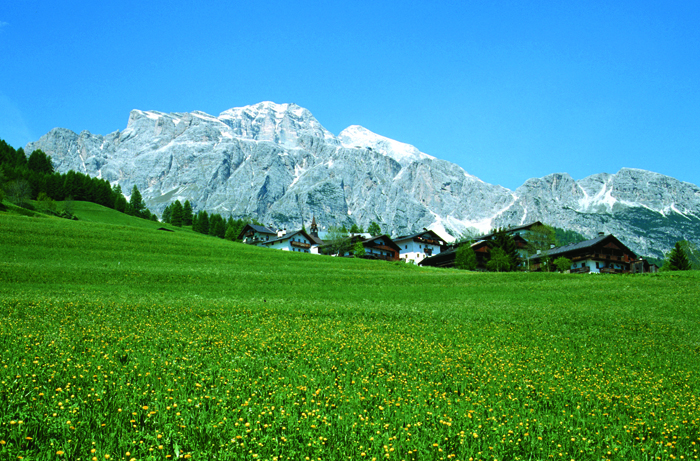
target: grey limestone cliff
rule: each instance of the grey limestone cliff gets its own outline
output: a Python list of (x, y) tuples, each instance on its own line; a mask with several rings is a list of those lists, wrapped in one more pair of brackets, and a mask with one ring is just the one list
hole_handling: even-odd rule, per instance
[(256, 105), (230, 109), (215, 117), (202, 112), (178, 113), (132, 110), (126, 129), (103, 136), (57, 128), (25, 147), (27, 153), (39, 148), (51, 156), (58, 172), (73, 170), (109, 180), (127, 192), (136, 184), (150, 209), (157, 213), (174, 200), (190, 200), (194, 208), (236, 217), (253, 216), (271, 226), (297, 228), (315, 217), (322, 226), (357, 223), (365, 227), (374, 220), (396, 235), (427, 227), (435, 230), (449, 238), (471, 228), (481, 231), (538, 220), (590, 236), (600, 231), (613, 233), (641, 254), (660, 256), (680, 238), (700, 241), (700, 189), (696, 186), (644, 170), (624, 169), (616, 174), (599, 174), (577, 181), (563, 173), (528, 180), (515, 191), (482, 182), (458, 166), (418, 151), (415, 147), (383, 137), (355, 125), (335, 136), (324, 128), (307, 109), (294, 105), (265, 102)]

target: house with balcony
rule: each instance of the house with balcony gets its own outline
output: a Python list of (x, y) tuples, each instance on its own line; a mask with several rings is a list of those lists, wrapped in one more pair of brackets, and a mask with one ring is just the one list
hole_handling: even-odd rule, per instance
[[(362, 234), (357, 234), (346, 238), (342, 246), (341, 256), (348, 257), (354, 256), (353, 249), (359, 241), (362, 245), (366, 254), (360, 258), (366, 259), (370, 259), (392, 261), (398, 261), (400, 257), (400, 248), (392, 240), (388, 235), (373, 236), (368, 238)], [(320, 252), (324, 254), (333, 254), (338, 245), (332, 242), (327, 242), (319, 248)]]
[(305, 253), (318, 253), (316, 250), (317, 246), (311, 236), (303, 230), (300, 230), (289, 234), (281, 232), (279, 236), (261, 243), (257, 245), (273, 249)]
[(529, 257), (531, 270), (542, 270), (545, 264), (550, 264), (559, 257), (566, 257), (572, 261), (570, 273), (626, 273), (630, 272), (632, 265), (638, 256), (619, 240), (611, 234), (606, 235), (601, 232), (597, 237), (583, 242), (550, 249)]
[(393, 242), (400, 247), (400, 258), (407, 262), (418, 264), (425, 259), (439, 254), (446, 246), (445, 240), (433, 231), (424, 228), (423, 231), (410, 235), (394, 238)]
[(252, 224), (247, 224), (239, 234), (238, 239), (244, 243), (252, 245), (265, 246), (264, 244), (272, 239), (278, 238), (278, 231), (273, 230), (264, 226)]

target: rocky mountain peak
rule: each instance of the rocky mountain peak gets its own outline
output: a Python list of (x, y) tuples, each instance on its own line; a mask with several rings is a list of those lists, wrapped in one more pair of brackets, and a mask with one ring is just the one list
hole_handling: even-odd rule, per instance
[(416, 147), (378, 135), (359, 125), (349, 126), (336, 137), (320, 124), (309, 111), (294, 104), (277, 104), (269, 101), (223, 111), (218, 117), (199, 111), (184, 113), (132, 110), (126, 128), (103, 136), (57, 128), (24, 147), (27, 154), (38, 148), (50, 155), (58, 172), (73, 170), (105, 179), (129, 192), (136, 184), (149, 208), (158, 214), (173, 200), (189, 200), (195, 209), (236, 217), (253, 217), (270, 226), (290, 229), (308, 225), (314, 215), (322, 229), (334, 225), (368, 225), (375, 220), (386, 231), (404, 235), (423, 228), (432, 228), (449, 240), (468, 229), (486, 232), (494, 227), (520, 225), (537, 220), (591, 237), (600, 232), (613, 233), (639, 254), (661, 256), (680, 238), (700, 242), (700, 187), (644, 170), (625, 168), (614, 174), (600, 173), (577, 181), (564, 172), (527, 180), (516, 192), (478, 180), (459, 166), (420, 152)]

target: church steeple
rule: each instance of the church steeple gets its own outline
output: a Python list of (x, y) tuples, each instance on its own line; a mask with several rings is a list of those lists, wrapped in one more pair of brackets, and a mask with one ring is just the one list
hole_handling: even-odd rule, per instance
[(312, 219), (312, 222), (310, 228), (310, 235), (315, 237), (318, 238), (318, 227), (315, 218), (315, 214)]

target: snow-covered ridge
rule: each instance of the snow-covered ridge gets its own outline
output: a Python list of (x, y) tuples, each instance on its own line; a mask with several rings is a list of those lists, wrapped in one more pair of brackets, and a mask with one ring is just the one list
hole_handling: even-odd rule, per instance
[(405, 165), (414, 161), (426, 159), (434, 159), (436, 158), (421, 152), (414, 146), (384, 137), (373, 132), (359, 125), (352, 125), (341, 132), (338, 137), (343, 146), (349, 148), (366, 148), (375, 150), (394, 159), (402, 165)]

